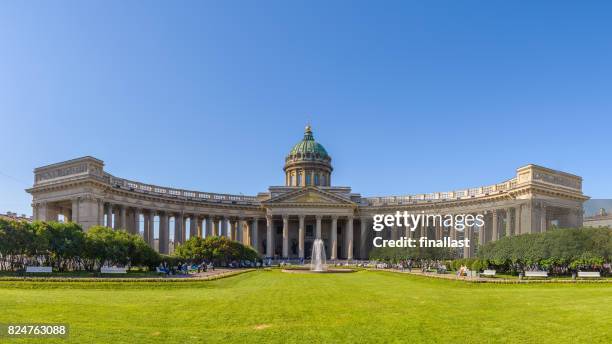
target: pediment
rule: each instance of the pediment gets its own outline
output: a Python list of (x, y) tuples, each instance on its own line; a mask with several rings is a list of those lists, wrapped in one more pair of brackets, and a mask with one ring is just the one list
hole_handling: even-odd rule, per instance
[(307, 187), (302, 189), (287, 193), (276, 197), (264, 202), (267, 205), (292, 205), (296, 204), (305, 205), (325, 205), (348, 206), (352, 206), (356, 204), (345, 198), (335, 194), (321, 190), (315, 187)]

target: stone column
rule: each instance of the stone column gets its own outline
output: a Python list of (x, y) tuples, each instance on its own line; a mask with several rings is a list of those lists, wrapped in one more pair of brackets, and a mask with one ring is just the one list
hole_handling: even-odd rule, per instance
[(149, 234), (149, 218), (145, 212), (143, 210), (143, 234), (142, 236), (144, 241), (147, 243), (149, 242), (148, 238)]
[(282, 242), (282, 257), (285, 258), (289, 258), (288, 249), (289, 241), (288, 243), (289, 237), (289, 217), (288, 215), (284, 215), (282, 216), (283, 222), (283, 228), (282, 237), (283, 241)]
[(486, 229), (488, 220), (485, 213), (483, 213), (483, 216), (484, 222), (483, 226), (479, 227), (479, 245), (484, 245), (486, 242)]
[(71, 216), (70, 221), (75, 223), (79, 223), (79, 198), (77, 197), (72, 199)]
[(211, 216), (211, 223), (213, 227), (212, 231), (212, 235), (215, 236), (220, 236), (220, 231), (219, 218), (215, 216)]
[(533, 200), (530, 200), (522, 205), (521, 214), (521, 234), (532, 233), (537, 225), (537, 223), (535, 223), (534, 214), (535, 205)]
[(117, 228), (115, 229), (120, 229), (127, 230), (127, 211), (126, 206), (122, 205), (120, 207), (120, 215), (121, 219), (120, 226)]
[(160, 221), (159, 228), (159, 237), (158, 241), (159, 245), (159, 252), (162, 254), (169, 254), (169, 228), (168, 213), (162, 212), (159, 217)]
[(303, 259), (305, 257), (304, 250), (305, 231), (304, 224), (305, 216), (303, 215), (299, 215), (298, 241), (298, 256)]
[(513, 234), (517, 235), (522, 234), (521, 223), (521, 205), (518, 205), (515, 209), (515, 233)]
[(140, 216), (141, 210), (135, 207), (133, 211), (134, 215), (133, 234), (135, 234), (139, 235), (140, 233)]
[(330, 238), (331, 242), (331, 247), (330, 260), (336, 260), (337, 258), (337, 221), (338, 217), (336, 216), (332, 216), (331, 230), (331, 234)]
[(98, 215), (99, 215), (97, 223), (98, 226), (104, 226), (104, 203), (102, 199), (99, 199), (97, 200), (98, 204)]
[(251, 245), (254, 250), (259, 253), (258, 231), (258, 218), (254, 218), (252, 221), (251, 230)]
[(201, 233), (199, 229), (200, 229), (201, 225), (200, 219), (197, 214), (196, 216), (195, 214), (190, 216), (190, 238), (195, 237), (201, 237)]
[(180, 213), (175, 215), (174, 220), (175, 218), (175, 225), (174, 242), (177, 244), (182, 244), (184, 241), (183, 227), (184, 222), (183, 221), (184, 217), (182, 213)]
[(209, 237), (213, 236), (213, 216), (207, 216), (205, 219), (205, 231), (204, 235), (205, 237)]
[(154, 231), (155, 215), (155, 211), (151, 210), (150, 209), (149, 218), (149, 224), (148, 228), (149, 232), (148, 236), (147, 241), (150, 246), (150, 247), (154, 247)]
[(492, 231), (491, 240), (494, 241), (498, 240), (498, 236), (499, 232), (498, 229), (499, 227), (498, 222), (498, 218), (499, 214), (497, 210), (493, 210), (492, 213)]
[(107, 208), (107, 223), (106, 227), (111, 228), (113, 228), (113, 205), (110, 203), (108, 203)]
[(362, 216), (360, 219), (360, 246), (359, 251), (361, 259), (365, 259), (364, 260), (368, 259), (367, 250), (367, 218)]
[(240, 243), (244, 244), (244, 228), (246, 225), (246, 221), (243, 219), (245, 218), (240, 218), (239, 221), (237, 236), (237, 239)]
[(349, 216), (347, 220), (347, 226), (346, 235), (347, 241), (346, 239), (347, 255), (347, 260), (352, 260), (353, 258), (353, 216)]
[(229, 225), (229, 233), (228, 238), (229, 236), (230, 240), (236, 240), (236, 233), (237, 221), (233, 220), (230, 220)]
[(470, 226), (464, 228), (464, 239), (469, 239), (470, 241), (469, 243), (470, 247), (464, 246), (463, 250), (463, 254), (464, 258), (470, 258), (471, 256), (470, 251), (471, 253), (472, 239), (472, 230), (473, 232), (472, 226)]
[(321, 233), (321, 223), (322, 217), (321, 215), (317, 215), (315, 216), (316, 220), (316, 234), (315, 238), (317, 239), (321, 239), (322, 238)]
[(512, 236), (512, 215), (511, 217), (512, 212), (512, 208), (507, 208), (506, 210), (506, 214), (505, 221), (506, 219), (505, 230), (505, 236), (508, 237)]
[(273, 257), (273, 219), (271, 215), (267, 215), (269, 216), (266, 216), (267, 226), (266, 250), (266, 256), (269, 257)]
[(547, 230), (547, 214), (546, 205), (542, 204), (541, 203), (540, 210), (540, 232), (546, 232)]
[(223, 236), (228, 237), (228, 221), (229, 221), (228, 217), (224, 216), (221, 220), (221, 223), (220, 236)]
[(398, 240), (399, 238), (399, 228), (395, 222), (391, 228), (391, 239), (394, 240)]

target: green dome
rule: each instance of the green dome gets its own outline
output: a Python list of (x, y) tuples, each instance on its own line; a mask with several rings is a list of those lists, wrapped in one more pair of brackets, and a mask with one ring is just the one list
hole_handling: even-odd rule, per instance
[(289, 153), (289, 157), (305, 158), (305, 157), (317, 159), (326, 159), (330, 157), (327, 152), (323, 146), (314, 140), (313, 134), (310, 126), (306, 126), (305, 131), (304, 138), (293, 147)]

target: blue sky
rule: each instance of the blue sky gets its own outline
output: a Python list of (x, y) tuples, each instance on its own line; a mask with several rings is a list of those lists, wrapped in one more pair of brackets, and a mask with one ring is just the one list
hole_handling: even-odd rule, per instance
[(9, 210), (31, 214), (30, 197), (23, 190), (33, 183), (32, 168), (89, 154), (103, 160), (111, 174), (150, 183), (213, 192), (253, 194), (284, 182), (282, 168), (285, 155), (302, 136), (305, 123), (312, 122), (315, 137), (333, 157), (335, 185), (350, 185), (354, 191), (369, 196), (444, 191), (496, 183), (514, 176), (516, 167), (533, 163), (582, 175), (586, 194), (596, 198), (611, 198), (612, 27), (610, 2), (516, 1), (385, 1), (213, 1), (169, 3), (146, 1), (30, 2), (6, 1), (0, 3), (0, 110), (2, 150), (0, 164), (0, 213)]

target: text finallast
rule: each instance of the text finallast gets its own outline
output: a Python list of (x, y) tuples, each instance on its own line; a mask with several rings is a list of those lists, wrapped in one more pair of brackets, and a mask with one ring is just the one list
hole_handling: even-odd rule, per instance
[(442, 226), (443, 232), (453, 228), (457, 231), (462, 232), (469, 228), (481, 228), (485, 225), (484, 216), (481, 214), (476, 215), (470, 214), (431, 214), (423, 212), (419, 213), (409, 213), (406, 211), (396, 211), (396, 214), (376, 214), (372, 216), (373, 220), (373, 230), (377, 233), (373, 239), (373, 243), (374, 247), (389, 247), (412, 248), (418, 247), (429, 248), (437, 247), (456, 248), (470, 247), (470, 239), (464, 236), (464, 239), (458, 240), (445, 235), (440, 239), (430, 239), (426, 236), (422, 236), (418, 238), (412, 238), (412, 236), (403, 236), (396, 239), (385, 239), (379, 234), (383, 229), (388, 228), (392, 230), (397, 230), (404, 229), (404, 233), (408, 230), (413, 233), (419, 228), (434, 228)]

